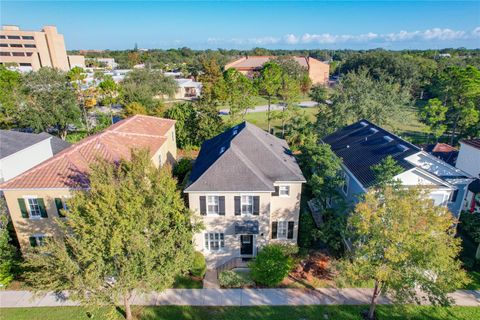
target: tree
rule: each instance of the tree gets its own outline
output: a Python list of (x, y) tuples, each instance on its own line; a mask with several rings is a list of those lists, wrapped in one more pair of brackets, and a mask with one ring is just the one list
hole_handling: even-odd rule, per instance
[(57, 221), (67, 236), (62, 239), (48, 239), (46, 245), (26, 254), (26, 265), (30, 271), (25, 275), (29, 284), (40, 291), (56, 291), (69, 290), (73, 299), (88, 304), (102, 304), (115, 305), (122, 300), (125, 309), (126, 319), (132, 319), (130, 305), (133, 291), (139, 292), (158, 291), (171, 287), (176, 276), (189, 270), (194, 252), (192, 242), (193, 233), (198, 229), (191, 222), (191, 214), (185, 206), (174, 179), (167, 167), (158, 169), (152, 164), (148, 150), (132, 150), (131, 160), (122, 159), (116, 164), (102, 160), (92, 166), (89, 177), (91, 187), (87, 190), (76, 192), (72, 198), (68, 200), (67, 220)]
[(46, 131), (53, 128), (57, 130), (60, 137), (65, 140), (70, 125), (75, 125), (80, 123), (81, 113), (74, 94), (67, 84), (66, 74), (58, 70), (49, 68), (42, 68), (36, 72), (29, 73), (24, 77), (25, 89), (27, 100), (26, 104), (20, 107), (20, 125), (24, 127), (33, 129), (37, 132)]
[[(375, 80), (370, 77), (364, 68), (358, 72), (350, 72), (340, 81), (332, 96), (332, 105), (328, 108), (321, 109), (316, 119), (321, 119), (321, 124), (329, 123), (332, 127), (328, 130), (334, 130), (357, 121), (363, 118), (367, 119), (380, 125), (388, 125), (395, 127), (398, 123), (402, 123), (407, 118), (405, 112), (406, 108), (411, 105), (411, 96), (408, 90), (401, 86), (390, 78), (382, 78)], [(319, 131), (325, 131), (325, 128), (319, 128)]]
[(137, 114), (147, 115), (148, 113), (145, 107), (141, 104), (137, 102), (133, 102), (126, 105), (123, 110), (122, 115), (125, 118), (136, 115)]
[(367, 193), (363, 202), (359, 203), (349, 218), (348, 222), (353, 248), (345, 272), (354, 281), (374, 280), (374, 289), (367, 318), (373, 319), (378, 296), (386, 293), (395, 301), (401, 303), (421, 303), (417, 289), (433, 304), (447, 305), (451, 302), (446, 294), (460, 287), (468, 281), (460, 262), (457, 257), (461, 249), (460, 239), (454, 237), (454, 230), (455, 220), (447, 208), (435, 206), (424, 191), (415, 188), (399, 189), (387, 186), (380, 196), (374, 189)]
[(227, 96), (225, 83), (223, 74), (221, 68), (218, 63), (214, 57), (207, 58), (209, 57), (202, 56), (200, 59), (200, 65), (201, 72), (198, 78), (201, 83), (202, 81), (202, 92), (201, 99), (206, 103), (214, 104), (219, 101), (225, 101)]
[(285, 138), (287, 142), (292, 149), (297, 149), (307, 144), (313, 144), (317, 142), (318, 138), (314, 132), (314, 128), (309, 116), (305, 111), (298, 107), (292, 108), (292, 112), (285, 129)]
[(429, 132), (433, 134), (437, 141), (443, 134), (447, 128), (444, 122), (446, 119), (446, 114), (448, 110), (448, 107), (444, 106), (438, 98), (429, 99), (427, 104), (423, 107), (420, 115), (422, 120), (427, 124), (429, 128)]
[(259, 252), (255, 260), (248, 264), (251, 269), (251, 276), (257, 283), (268, 286), (272, 286), (276, 285), (286, 277), (293, 266), (293, 259), (284, 253), (284, 250), (280, 244), (270, 244), (262, 248)]
[(391, 186), (395, 184), (394, 177), (403, 172), (403, 169), (391, 155), (390, 155), (385, 158), (379, 163), (371, 167), (371, 169), (375, 176), (375, 184), (377, 189), (382, 189), (389, 185)]
[(252, 106), (252, 99), (256, 92), (252, 80), (248, 78), (234, 68), (230, 68), (224, 72), (224, 76), (225, 88), (228, 93), (225, 101), (226, 101), (230, 109), (229, 113), (230, 115), (229, 121), (236, 124), (240, 113), (243, 120), (248, 110), (248, 108)]
[(78, 104), (81, 107), (84, 119), (87, 132), (88, 133), (90, 132), (90, 128), (88, 119), (88, 115), (87, 108), (85, 102), (85, 97), (83, 91), (82, 85), (83, 85), (87, 76), (84, 70), (80, 67), (76, 66), (67, 72), (67, 77), (71, 83), (71, 84), (75, 91)]
[(10, 239), (8, 227), (8, 217), (7, 208), (3, 196), (0, 200), (0, 287), (6, 287), (13, 279), (13, 274), (12, 269), (14, 265), (15, 247), (10, 244)]
[(315, 142), (305, 145), (300, 148), (301, 152), (298, 158), (303, 172), (307, 179), (309, 185), (315, 198), (317, 199), (324, 209), (327, 209), (329, 200), (340, 200), (342, 197), (339, 192), (340, 187), (343, 185), (344, 181), (341, 174), (341, 164), (342, 162), (331, 149), (330, 145), (326, 144), (319, 144)]
[(453, 144), (458, 134), (462, 135), (469, 131), (472, 127), (478, 127), (480, 120), (480, 70), (472, 66), (468, 66), (465, 68), (455, 66), (451, 66), (446, 68), (443, 72), (436, 76), (433, 82), (433, 92), (443, 101), (443, 105), (449, 107), (445, 118), (448, 120), (447, 125), (451, 132), (451, 137), (450, 144)]
[(327, 87), (320, 85), (316, 85), (311, 88), (311, 91), (309, 95), (311, 99), (319, 104), (327, 104), (327, 101), (329, 97), (329, 93)]
[(103, 78), (103, 81), (99, 83), (99, 87), (104, 97), (103, 102), (104, 103), (108, 103), (110, 112), (111, 122), (113, 125), (113, 117), (112, 106), (116, 101), (116, 100), (118, 93), (118, 86), (110, 75), (108, 75)]
[(121, 96), (120, 100), (126, 105), (133, 102), (137, 102), (143, 105), (149, 113), (153, 113), (158, 106), (161, 100), (165, 96), (173, 96), (177, 88), (177, 84), (173, 78), (165, 76), (160, 70), (139, 69), (135, 69), (129, 72), (121, 84), (122, 85)]
[(22, 89), (22, 75), (18, 72), (9, 70), (3, 66), (0, 66), (0, 128), (8, 129), (15, 125), (18, 121), (19, 114), (18, 113), (19, 106), (24, 100)]
[(300, 89), (300, 81), (284, 72), (282, 76), (281, 86), (279, 90), (279, 95), (282, 100), (282, 111), (280, 116), (282, 125), (282, 137), (286, 136), (285, 135), (285, 125), (291, 111), (294, 103), (297, 102), (301, 92)]
[(268, 62), (264, 64), (257, 79), (257, 85), (260, 93), (267, 96), (268, 102), (267, 120), (268, 132), (271, 132), (271, 119), (270, 115), (271, 107), (271, 98), (277, 96), (281, 85), (282, 70), (279, 65), (274, 62)]

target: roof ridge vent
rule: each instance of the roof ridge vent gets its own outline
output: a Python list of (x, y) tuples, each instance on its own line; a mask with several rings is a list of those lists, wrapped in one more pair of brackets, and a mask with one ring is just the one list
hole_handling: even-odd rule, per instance
[(385, 135), (383, 138), (388, 142), (392, 142), (394, 139), (392, 137)]

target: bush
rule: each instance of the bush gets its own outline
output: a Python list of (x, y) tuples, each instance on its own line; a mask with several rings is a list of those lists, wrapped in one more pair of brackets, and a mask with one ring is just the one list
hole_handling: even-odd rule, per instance
[(254, 286), (254, 283), (250, 276), (248, 272), (237, 272), (229, 270), (230, 271), (224, 271), (219, 274), (219, 283), (222, 288), (240, 288), (248, 286)]
[(183, 182), (187, 174), (191, 171), (192, 167), (192, 159), (188, 158), (182, 158), (174, 167), (172, 171), (173, 176), (177, 178), (178, 182), (181, 183)]
[(202, 253), (198, 252), (195, 252), (192, 267), (190, 271), (191, 275), (195, 277), (198, 277), (203, 278), (205, 275), (207, 267), (206, 266), (206, 262), (205, 258)]
[(299, 250), (298, 246), (297, 245), (287, 244), (278, 244), (282, 250), (283, 254), (286, 256), (290, 256), (290, 257), (295, 255), (298, 254)]
[(254, 261), (250, 262), (251, 274), (252, 277), (257, 283), (268, 286), (274, 286), (281, 282), (286, 277), (293, 266), (293, 259), (285, 254), (283, 246), (278, 244), (272, 244), (264, 247), (259, 253)]
[(298, 243), (301, 248), (310, 248), (314, 241), (314, 235), (316, 228), (315, 223), (311, 214), (309, 211), (306, 210), (301, 212), (299, 220), (299, 226)]

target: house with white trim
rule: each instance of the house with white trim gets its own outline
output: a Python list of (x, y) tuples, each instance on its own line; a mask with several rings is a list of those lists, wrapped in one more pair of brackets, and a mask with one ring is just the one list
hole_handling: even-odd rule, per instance
[(468, 185), (473, 181), (473, 177), (468, 173), (447, 163), (388, 131), (366, 120), (362, 120), (345, 127), (323, 138), (322, 142), (330, 145), (333, 152), (342, 159), (345, 181), (342, 191), (347, 202), (354, 204), (360, 200), (362, 194), (375, 184), (376, 180), (372, 167), (389, 156), (393, 158), (403, 170), (394, 178), (407, 187), (422, 186), (429, 191), (429, 196), (438, 206), (447, 206), (454, 216), (459, 217), (461, 211), (464, 206)]
[(188, 197), (189, 206), (203, 223), (204, 229), (194, 236), (195, 248), (206, 256), (208, 268), (213, 269), (235, 258), (249, 259), (255, 256), (261, 247), (269, 243), (297, 244), (298, 226), (302, 185), (306, 181), (286, 142), (247, 122), (244, 122), (203, 143), (189, 178), (185, 192)]

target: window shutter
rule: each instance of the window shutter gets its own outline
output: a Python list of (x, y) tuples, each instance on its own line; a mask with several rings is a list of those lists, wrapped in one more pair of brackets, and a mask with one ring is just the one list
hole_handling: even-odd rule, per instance
[(44, 200), (41, 198), (39, 198), (37, 199), (41, 214), (42, 219), (43, 218), (47, 218), (48, 217), (47, 212), (45, 206)]
[(277, 232), (278, 226), (278, 222), (275, 221), (273, 222), (272, 223), (271, 238), (273, 239), (277, 239)]
[(274, 196), (279, 196), (279, 186), (275, 186), (275, 188), (274, 186), (275, 190), (273, 194), (271, 195)]
[(26, 200), (22, 198), (18, 198), (17, 200), (19, 205), (22, 217), (23, 218), (28, 218), (29, 216), (26, 206), (25, 201)]
[(294, 223), (294, 221), (289, 221), (288, 224), (288, 226), (287, 239), (293, 239)]
[(235, 215), (240, 215), (241, 213), (241, 197), (239, 196), (234, 196), (234, 211)]
[(29, 240), (31, 247), (35, 247), (37, 246), (37, 242), (35, 237), (29, 237)]
[(258, 196), (254, 196), (253, 199), (253, 214), (255, 215), (259, 215), (260, 205), (260, 197)]
[(206, 215), (207, 211), (206, 210), (206, 196), (200, 196), (200, 214), (202, 215)]
[(219, 215), (225, 215), (225, 196), (219, 196)]
[(62, 212), (63, 208), (64, 210), (62, 199), (60, 198), (55, 198), (55, 203), (57, 210), (59, 216), (61, 217), (65, 217), (65, 216)]

